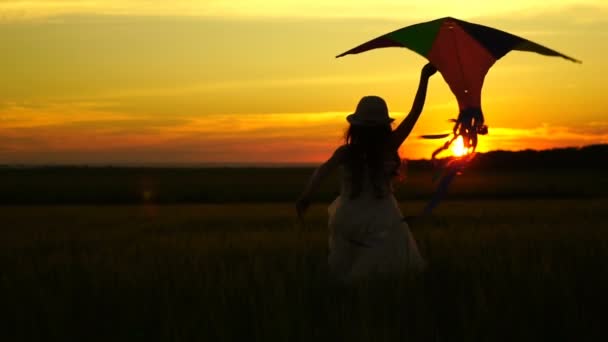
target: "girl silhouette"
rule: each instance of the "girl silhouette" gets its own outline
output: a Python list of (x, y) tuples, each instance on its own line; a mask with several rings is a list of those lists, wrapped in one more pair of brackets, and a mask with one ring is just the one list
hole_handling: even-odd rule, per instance
[(401, 162), (398, 149), (411, 132), (423, 109), (429, 78), (438, 70), (429, 63), (422, 68), (418, 89), (410, 112), (394, 131), (390, 126), (394, 119), (389, 117), (387, 105), (382, 98), (375, 96), (365, 96), (359, 102), (355, 112), (346, 118), (350, 124), (345, 137), (345, 144), (337, 148), (331, 157), (316, 169), (296, 203), (297, 217), (302, 218), (310, 204), (312, 195), (329, 173), (340, 167), (342, 171), (341, 193), (328, 208), (329, 218), (329, 253), (328, 260), (330, 271), (337, 278), (345, 281), (376, 273), (388, 274), (423, 270), (424, 263), (407, 224), (403, 219), (400, 209), (392, 191), (392, 180), (398, 173)]

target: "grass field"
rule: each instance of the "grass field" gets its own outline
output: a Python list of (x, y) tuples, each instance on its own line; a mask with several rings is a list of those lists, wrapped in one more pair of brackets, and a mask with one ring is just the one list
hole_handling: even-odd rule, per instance
[[(549, 199), (445, 201), (432, 218), (410, 225), (429, 266), (425, 274), (409, 277), (369, 280), (347, 287), (331, 282), (326, 271), (327, 240), (325, 204), (314, 205), (305, 224), (296, 224), (291, 203), (248, 203), (159, 205), (53, 206), (0, 206), (0, 341), (38, 340), (83, 341), (150, 341), (309, 341), (316, 339), (363, 341), (476, 341), (601, 340), (605, 338), (605, 309), (608, 304), (608, 199)], [(402, 202), (404, 215), (416, 215), (425, 203), (421, 201)]]
[[(169, 204), (182, 203), (228, 203), (291, 202), (298, 196), (312, 173), (313, 168), (124, 168), (102, 167), (50, 167), (25, 169), (0, 169), (0, 204), (130, 204), (153, 203)], [(542, 198), (602, 198), (608, 196), (608, 168), (547, 168), (493, 169), (469, 169), (451, 185), (448, 197), (453, 199)], [(430, 169), (408, 168), (404, 180), (396, 186), (396, 197), (402, 200), (429, 199), (437, 184), (432, 181), (434, 172)], [(330, 202), (339, 193), (335, 174), (332, 179), (328, 179), (315, 198)]]

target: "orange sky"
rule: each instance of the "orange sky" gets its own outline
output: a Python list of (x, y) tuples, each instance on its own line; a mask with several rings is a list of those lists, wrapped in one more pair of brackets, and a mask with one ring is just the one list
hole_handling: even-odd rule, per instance
[[(482, 137), (478, 150), (543, 148), (608, 143), (608, 100), (604, 95), (608, 64), (608, 5), (601, 1), (553, 1), (549, 7), (542, 1), (513, 1), (497, 4), (482, 1), (460, 2), (433, 0), (414, 6), (391, 0), (365, 1), (310, 0), (260, 1), (174, 1), (155, 6), (140, 0), (110, 1), (4, 1), (0, 3), (0, 75), (0, 163), (179, 163), (232, 162), (317, 162), (323, 160), (341, 143), (346, 115), (353, 111), (359, 98), (370, 93), (385, 98), (393, 117), (401, 120), (410, 106), (425, 59), (406, 49), (382, 49), (335, 60), (334, 56), (374, 37), (407, 25), (450, 15), (509, 31), (584, 61), (582, 65), (530, 53), (512, 52), (496, 63), (486, 78), (482, 100), (490, 135)], [(425, 141), (414, 137), (421, 134), (448, 132), (452, 126), (446, 121), (456, 115), (457, 103), (439, 74), (431, 79), (426, 107), (411, 137), (400, 151), (404, 158), (427, 158), (442, 141)]]

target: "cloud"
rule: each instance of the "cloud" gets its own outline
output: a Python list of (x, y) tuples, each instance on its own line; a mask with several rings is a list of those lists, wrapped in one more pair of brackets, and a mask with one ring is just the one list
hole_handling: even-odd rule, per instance
[[(401, 2), (355, 2), (347, 15), (368, 14), (376, 19), (332, 18), (342, 4), (333, 1), (308, 5), (286, 1), (273, 8), (285, 17), (259, 18), (254, 0), (231, 12), (232, 2), (215, 2), (213, 19), (208, 9), (187, 1), (176, 2), (96, 1), (1, 1), (0, 16), (21, 13), (22, 18), (42, 17), (44, 22), (5, 24), (2, 37), (7, 43), (2, 94), (9, 101), (0, 103), (0, 161), (78, 161), (115, 162), (128, 161), (321, 161), (340, 143), (345, 115), (362, 95), (378, 92), (391, 104), (409, 106), (423, 58), (411, 53), (383, 51), (337, 60), (332, 57), (344, 49), (409, 20), (400, 14)], [(526, 65), (530, 55), (514, 54), (494, 69), (486, 81), (484, 104), (491, 118), (504, 127), (490, 126), (490, 135), (481, 138), (480, 150), (542, 148), (607, 142), (605, 116), (599, 113), (606, 107), (601, 80), (604, 64), (601, 39), (608, 16), (604, 2), (589, 2), (590, 6), (571, 6), (568, 0), (549, 11), (543, 8), (513, 15), (496, 9), (468, 13), (482, 22), (516, 33), (556, 48), (569, 43), (568, 52), (587, 63), (581, 67), (540, 57)], [(442, 79), (436, 75), (431, 84), (425, 112), (417, 129), (447, 127), (445, 120), (455, 115), (456, 103)], [(579, 125), (529, 127), (537, 122), (527, 118), (550, 121), (566, 114), (572, 108), (579, 110), (576, 120), (593, 119), (597, 122)], [(410, 139), (403, 148), (404, 157), (427, 158), (439, 142)], [(506, 110), (537, 113), (507, 122)], [(563, 84), (582, 84), (577, 92), (563, 92)], [(406, 15), (425, 17), (424, 10)], [(384, 10), (364, 10), (385, 5)], [(143, 17), (155, 13), (163, 16)]]
[(227, 17), (280, 17), (284, 18), (305, 17), (357, 18), (368, 17), (403, 19), (408, 17), (413, 18), (439, 13), (456, 16), (477, 16), (503, 13), (517, 9), (522, 13), (533, 10), (539, 11), (557, 7), (565, 7), (575, 5), (601, 6), (606, 4), (601, 0), (564, 0), (553, 2), (548, 6), (546, 0), (513, 0), (506, 2), (492, 2), (479, 0), (463, 2), (456, 2), (440, 0), (431, 0), (415, 3), (393, 0), (378, 0), (374, 1), (358, 0), (213, 0), (198, 1), (194, 0), (174, 0), (170, 1), (152, 0), (108, 0), (104, 1), (82, 0), (5, 0), (0, 3), (0, 15), (6, 20), (39, 18), (75, 14), (129, 15), (152, 16), (204, 16)]
[[(364, 19), (308, 18), (300, 20), (289, 18), (225, 18), (143, 17), (132, 14), (120, 16), (89, 15), (53, 17), (64, 22), (60, 24), (19, 23), (0, 31), (0, 38), (7, 46), (1, 71), (5, 80), (0, 86), (3, 97), (11, 100), (40, 99), (104, 102), (108, 111), (172, 115), (176, 112), (199, 113), (249, 112), (253, 109), (258, 112), (297, 111), (329, 111), (349, 109), (354, 98), (373, 92), (385, 95), (388, 100), (412, 93), (423, 58), (412, 52), (386, 49), (340, 59), (332, 58), (338, 53), (376, 35), (401, 26), (407, 19)], [(577, 7), (576, 16), (560, 9), (546, 14), (480, 16), (482, 21), (533, 39), (539, 37), (525, 35), (529, 31), (542, 31), (551, 36), (549, 40), (543, 38), (537, 41), (585, 61), (584, 67), (574, 66), (557, 59), (519, 52), (510, 54), (491, 71), (487, 78), (486, 91), (500, 82), (500, 89), (522, 87), (534, 83), (546, 88), (547, 84), (576, 84), (580, 87), (593, 85), (585, 80), (596, 75), (588, 65), (598, 69), (605, 68), (600, 36), (606, 24), (576, 24), (577, 17), (606, 18), (605, 13), (593, 7)], [(550, 75), (535, 75), (519, 82), (511, 82), (515, 72), (528, 75), (535, 70), (542, 70)], [(548, 82), (546, 78), (560, 75), (564, 82)], [(437, 75), (431, 83), (443, 83)], [(446, 91), (443, 101), (453, 96)], [(492, 99), (484, 96), (484, 103)]]
[(542, 149), (562, 147), (578, 147), (596, 144), (604, 144), (608, 143), (608, 121), (606, 122), (593, 122), (584, 124), (577, 126), (555, 126), (547, 124), (538, 127), (530, 128), (511, 128), (491, 127), (489, 135), (483, 138), (486, 142), (485, 150), (490, 150), (501, 149), (505, 150)]
[[(164, 162), (177, 163), (214, 162), (319, 162), (330, 156), (333, 149), (340, 145), (346, 124), (344, 120), (345, 112), (301, 113), (236, 114), (166, 118), (151, 116), (134, 117), (123, 113), (96, 112), (88, 109), (91, 104), (84, 104), (77, 110), (73, 107), (56, 105), (52, 110), (14, 106), (10, 110), (4, 109), (0, 116), (5, 115), (5, 121), (0, 121), (0, 163), (139, 163)], [(576, 126), (559, 126), (546, 124), (530, 128), (490, 127), (489, 135), (481, 137), (478, 151), (538, 149), (608, 143), (608, 121), (595, 121)], [(417, 139), (415, 131), (401, 149), (401, 156), (412, 159), (429, 158), (433, 150), (441, 145), (442, 141)], [(394, 113), (397, 117), (402, 117), (404, 113)]]
[(96, 111), (100, 103), (65, 104), (57, 103), (44, 107), (33, 104), (5, 104), (0, 114), (0, 163), (117, 163), (140, 162), (249, 162), (258, 161), (293, 162), (317, 158), (339, 144), (344, 123), (343, 113), (216, 115), (203, 117), (185, 116), (174, 118)]

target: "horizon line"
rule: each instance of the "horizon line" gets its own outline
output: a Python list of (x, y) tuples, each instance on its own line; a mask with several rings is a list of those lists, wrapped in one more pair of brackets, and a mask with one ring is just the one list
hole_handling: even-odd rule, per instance
[[(114, 167), (123, 168), (136, 168), (140, 167), (161, 168), (165, 167), (176, 168), (191, 168), (195, 167), (216, 168), (240, 168), (244, 167), (263, 168), (300, 167), (311, 167), (319, 165), (323, 161), (315, 162), (267, 162), (263, 161), (255, 162), (239, 162), (235, 161), (221, 162), (162, 162), (100, 162), (78, 163), (57, 162), (55, 163), (23, 163), (0, 163), (0, 169), (13, 168), (43, 168), (47, 167), (51, 168), (66, 167), (105, 167), (110, 168)], [(510, 153), (533, 152), (540, 152), (575, 149), (579, 150), (596, 146), (608, 146), (608, 144), (600, 143), (588, 145), (550, 148), (537, 150), (530, 148), (518, 150), (504, 150), (500, 149), (484, 152), (476, 152), (476, 154), (482, 155), (492, 153), (499, 153), (503, 152)], [(415, 162), (431, 162), (431, 159), (417, 159), (401, 158), (404, 160)]]

